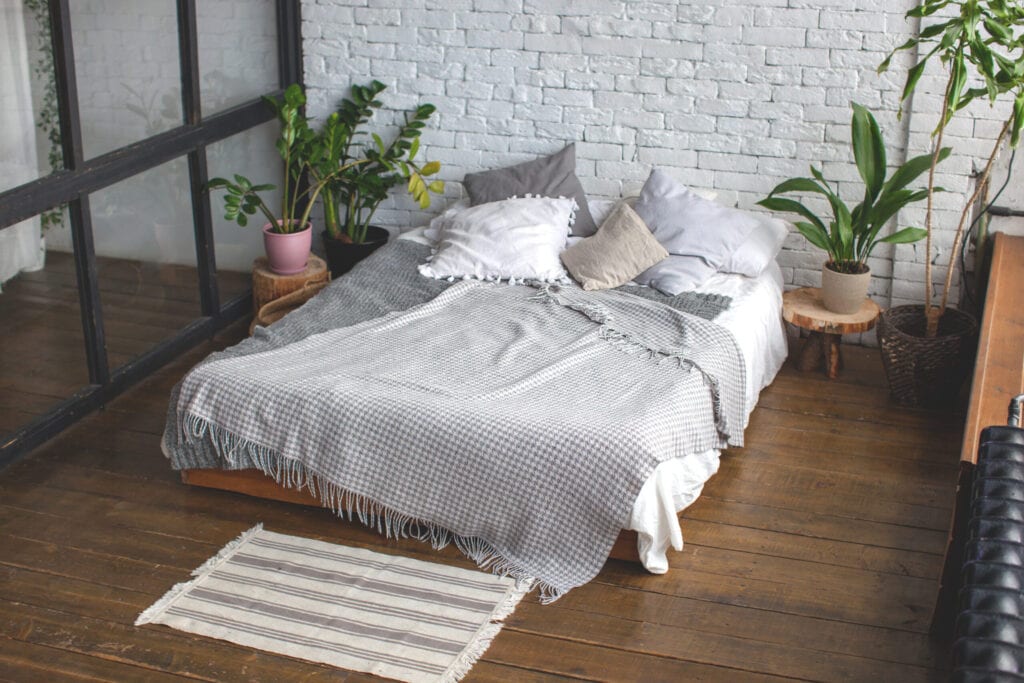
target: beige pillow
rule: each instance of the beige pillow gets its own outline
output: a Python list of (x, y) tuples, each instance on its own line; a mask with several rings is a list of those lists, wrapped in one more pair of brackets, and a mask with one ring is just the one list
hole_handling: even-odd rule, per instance
[(569, 273), (587, 290), (593, 290), (613, 288), (624, 284), (668, 256), (666, 249), (659, 243), (645, 223), (627, 203), (620, 202), (601, 225), (596, 234), (581, 241), (562, 252), (561, 258)]

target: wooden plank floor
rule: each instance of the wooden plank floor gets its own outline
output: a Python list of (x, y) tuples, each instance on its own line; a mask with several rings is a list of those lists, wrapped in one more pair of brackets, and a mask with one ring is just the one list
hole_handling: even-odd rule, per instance
[[(653, 577), (636, 566), (612, 560), (594, 581), (543, 607), (531, 595), (521, 604), (467, 681), (605, 680), (610, 681), (945, 681), (946, 651), (926, 636), (950, 515), (963, 415), (900, 409), (888, 400), (876, 350), (849, 348), (842, 378), (834, 382), (787, 367), (763, 396), (747, 432), (747, 447), (727, 452), (718, 473), (683, 519), (685, 551), (672, 554), (670, 573)], [(237, 327), (150, 378), (108, 407), (0, 474), (0, 680), (218, 681), (379, 680), (153, 626), (133, 627), (135, 616), (230, 540), (259, 521), (271, 530), (469, 566), (452, 548), (437, 554), (421, 543), (387, 541), (357, 525), (340, 522), (328, 512), (181, 485), (158, 450), (168, 390), (187, 368), (208, 352), (239, 337)]]
[[(71, 253), (48, 252), (45, 269), (22, 273), (5, 283), (0, 298), (0, 389), (0, 440), (89, 384), (84, 347), (74, 262)], [(113, 370), (173, 335), (201, 315), (196, 267), (100, 257), (97, 261), (98, 281), (104, 315), (108, 360)], [(248, 288), (249, 274), (222, 271), (217, 276), (224, 301)]]

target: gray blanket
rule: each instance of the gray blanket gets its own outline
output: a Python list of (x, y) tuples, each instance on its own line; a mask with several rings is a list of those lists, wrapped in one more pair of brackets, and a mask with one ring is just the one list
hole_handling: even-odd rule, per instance
[[(597, 574), (652, 468), (665, 459), (742, 441), (744, 367), (732, 337), (718, 326), (669, 306), (621, 292), (586, 293), (574, 287), (541, 290), (468, 282), (451, 287), (422, 278), (410, 267), (411, 278), (374, 282), (393, 291), (377, 300), (369, 290), (352, 300), (332, 296), (347, 277), (289, 318), (199, 365), (174, 391), (163, 447), (176, 467), (257, 467), (287, 484), (307, 487), (340, 512), (354, 513), (384, 531), (455, 543), (481, 565), (521, 578), (536, 578), (544, 599), (553, 599)], [(419, 245), (398, 242), (378, 262), (418, 260)], [(366, 322), (336, 325), (339, 306)], [(403, 311), (405, 301), (425, 296), (446, 290), (431, 300)], [(693, 296), (697, 309), (723, 303)]]

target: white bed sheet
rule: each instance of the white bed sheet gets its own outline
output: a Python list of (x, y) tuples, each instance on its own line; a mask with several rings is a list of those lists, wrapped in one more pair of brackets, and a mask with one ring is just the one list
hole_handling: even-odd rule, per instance
[[(787, 356), (788, 348), (784, 325), (781, 315), (783, 284), (781, 272), (773, 262), (759, 278), (750, 278), (740, 275), (717, 273), (697, 291), (732, 296), (732, 306), (716, 318), (716, 322), (727, 328), (737, 340), (746, 368), (747, 387), (745, 428), (762, 389), (772, 382)], [(638, 551), (644, 567), (652, 573), (665, 573), (668, 569), (667, 550), (671, 548), (682, 551), (683, 537), (677, 514), (694, 502), (701, 493), (705, 482), (718, 470), (720, 451), (712, 450), (669, 460), (659, 464), (642, 488), (634, 504), (628, 528), (638, 531)]]
[[(746, 408), (747, 423), (762, 389), (771, 383), (787, 357), (788, 349), (784, 326), (781, 316), (783, 281), (778, 265), (773, 262), (757, 279), (738, 275), (717, 273), (696, 291), (726, 295), (732, 298), (731, 307), (716, 318), (716, 322), (724, 326), (734, 335), (745, 363), (747, 383)], [(677, 514), (698, 498), (707, 480), (718, 471), (720, 453), (718, 449), (671, 459), (659, 464), (643, 486), (634, 504), (628, 528), (638, 532), (638, 551), (644, 567), (652, 573), (665, 573), (668, 569), (667, 550), (671, 548), (682, 551), (683, 537)], [(433, 246), (433, 241), (424, 236), (424, 227), (400, 234), (399, 239), (408, 239)]]

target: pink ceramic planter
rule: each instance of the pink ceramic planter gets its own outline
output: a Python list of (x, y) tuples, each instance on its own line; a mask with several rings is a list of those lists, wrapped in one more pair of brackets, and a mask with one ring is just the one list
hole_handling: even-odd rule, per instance
[(263, 226), (264, 243), (270, 269), (276, 273), (284, 275), (299, 273), (305, 269), (311, 248), (312, 234), (312, 225), (308, 222), (303, 230), (285, 234), (272, 232), (273, 225), (269, 223)]

